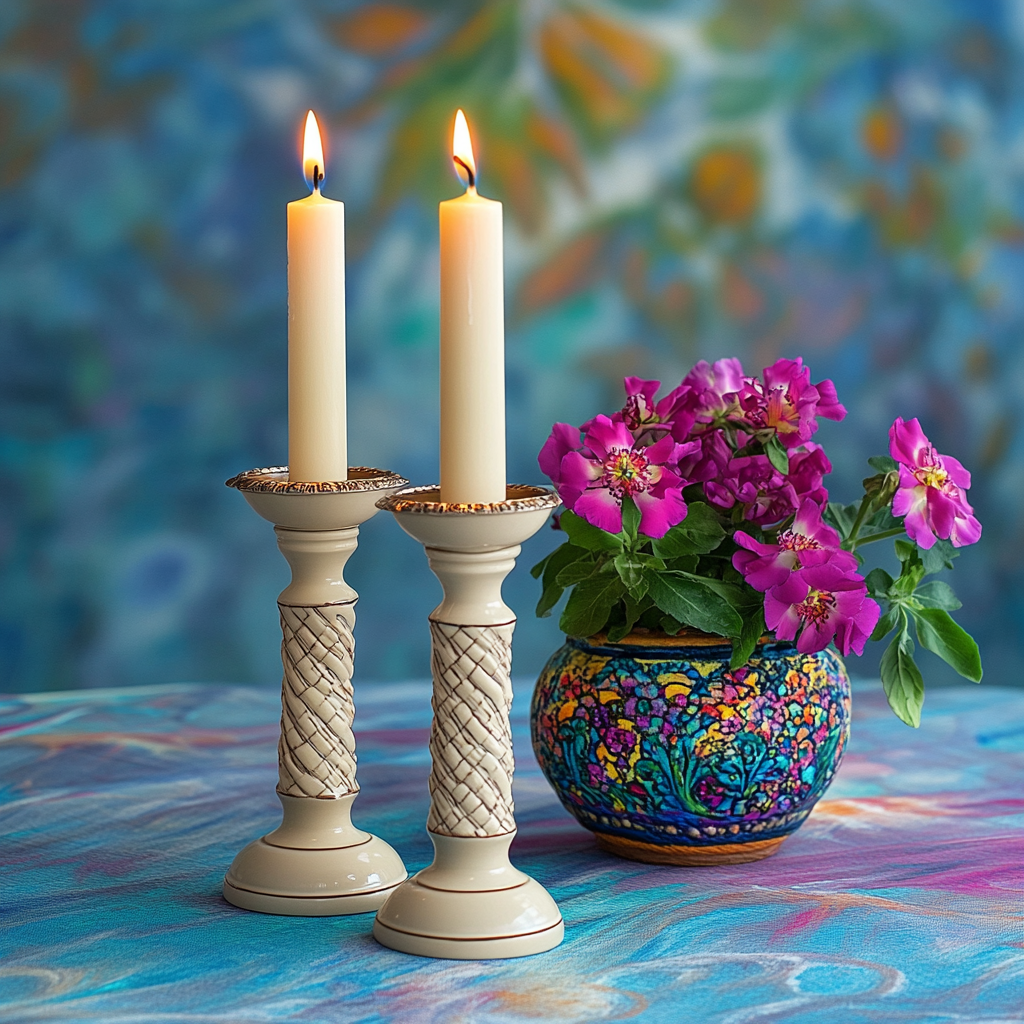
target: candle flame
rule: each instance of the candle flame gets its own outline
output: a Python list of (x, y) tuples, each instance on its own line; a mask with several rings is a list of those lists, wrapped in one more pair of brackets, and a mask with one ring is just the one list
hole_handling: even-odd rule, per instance
[(453, 132), (452, 151), (457, 173), (461, 181), (469, 187), (474, 187), (476, 182), (476, 167), (470, 134), (467, 122), (463, 111), (459, 109), (456, 115)]
[(317, 120), (312, 110), (308, 110), (305, 123), (303, 145), (303, 172), (307, 184), (312, 191), (319, 191), (319, 187), (325, 175), (325, 167), (322, 140)]

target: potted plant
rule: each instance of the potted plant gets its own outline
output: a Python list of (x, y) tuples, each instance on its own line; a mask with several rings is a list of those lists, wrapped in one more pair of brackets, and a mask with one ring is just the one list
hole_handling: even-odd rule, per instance
[[(802, 360), (780, 359), (759, 377), (747, 375), (736, 358), (696, 364), (680, 385), (659, 400), (660, 382), (625, 378), (625, 407), (576, 427), (556, 423), (538, 458), (565, 506), (553, 523), (567, 539), (532, 570), (544, 583), (537, 613), (546, 617), (568, 591), (560, 622), (568, 640), (542, 671), (531, 708), (533, 742), (540, 764), (566, 807), (611, 851), (640, 860), (687, 864), (754, 860), (769, 855), (801, 824), (833, 778), (849, 734), (850, 688), (842, 657), (862, 653), (866, 642), (892, 638), (881, 661), (881, 679), (891, 707), (904, 722), (917, 727), (925, 690), (913, 638), (973, 682), (982, 678), (978, 645), (948, 614), (960, 606), (949, 585), (932, 577), (951, 567), (958, 548), (978, 541), (982, 530), (966, 497), (971, 477), (956, 459), (936, 453), (916, 419), (892, 423), (888, 455), (872, 458), (861, 499), (851, 505), (831, 502), (824, 481), (832, 466), (814, 437), (820, 416), (840, 421), (846, 414), (829, 379), (814, 385)], [(893, 537), (901, 571), (895, 579), (881, 567), (863, 572), (864, 548)]]

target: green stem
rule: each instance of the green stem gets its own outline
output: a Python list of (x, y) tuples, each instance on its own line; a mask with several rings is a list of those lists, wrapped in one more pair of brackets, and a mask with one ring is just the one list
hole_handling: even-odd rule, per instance
[(856, 549), (859, 531), (867, 515), (871, 502), (871, 497), (865, 493), (856, 519), (850, 533), (841, 546), (845, 549), (852, 551)]
[(866, 544), (906, 534), (905, 527), (901, 526), (875, 534), (854, 543), (854, 547), (849, 550), (856, 550), (857, 548)]

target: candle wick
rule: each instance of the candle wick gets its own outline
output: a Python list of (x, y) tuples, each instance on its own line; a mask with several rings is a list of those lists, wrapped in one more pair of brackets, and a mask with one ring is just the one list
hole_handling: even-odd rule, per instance
[(318, 164), (314, 164), (312, 173), (313, 183), (313, 192), (320, 192), (320, 184), (325, 176), (320, 171)]
[(453, 158), (454, 162), (463, 168), (468, 178), (468, 187), (471, 188), (475, 187), (475, 174), (471, 167), (456, 154)]

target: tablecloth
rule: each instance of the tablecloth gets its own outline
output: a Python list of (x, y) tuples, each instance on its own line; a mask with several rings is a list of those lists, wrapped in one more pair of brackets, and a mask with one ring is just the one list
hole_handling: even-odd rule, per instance
[[(995, 1022), (1024, 1021), (1024, 691), (986, 685), (931, 691), (920, 731), (910, 730), (891, 715), (876, 683), (855, 689), (853, 740), (834, 784), (808, 820), (775, 857), (755, 864), (693, 869), (643, 865), (606, 855), (561, 807), (532, 760), (528, 731), (529, 681), (522, 680), (515, 705), (517, 835), (512, 859), (551, 890), (566, 919), (566, 942), (549, 953), (519, 960), (467, 962), (420, 959), (381, 948), (369, 935), (373, 916), (303, 919), (245, 913), (222, 901), (220, 881), (236, 850), (280, 820), (275, 792), (278, 695), (267, 689), (225, 685), (191, 685), (7, 697), (0, 704), (0, 777), (3, 783), (0, 1018), (6, 1024), (34, 1021), (231, 1022), (299, 1021), (416, 1024), (632, 1021), (654, 1024)], [(412, 871), (427, 863), (428, 685), (357, 685), (360, 794), (353, 817), (395, 845)]]

